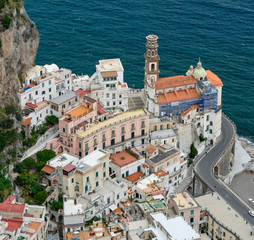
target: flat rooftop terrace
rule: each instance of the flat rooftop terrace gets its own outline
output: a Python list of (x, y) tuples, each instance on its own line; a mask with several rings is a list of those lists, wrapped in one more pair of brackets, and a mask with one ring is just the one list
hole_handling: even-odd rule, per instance
[(163, 151), (159, 149), (159, 153), (158, 155), (154, 157), (149, 159), (152, 163), (156, 164), (165, 159), (168, 158), (168, 159), (172, 157), (178, 153), (180, 154), (179, 150), (175, 148), (172, 149), (167, 151)]

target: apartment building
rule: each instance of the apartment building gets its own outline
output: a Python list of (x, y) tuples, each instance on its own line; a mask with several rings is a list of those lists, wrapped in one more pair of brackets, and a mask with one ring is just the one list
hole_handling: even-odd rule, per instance
[(127, 83), (124, 82), (124, 70), (120, 59), (109, 59), (105, 60), (99, 60), (99, 64), (96, 67), (96, 71), (90, 79), (91, 85), (91, 97), (102, 103), (105, 107), (105, 108), (113, 110), (117, 109), (125, 111), (128, 110), (128, 99), (127, 94), (129, 90)]
[[(149, 117), (145, 110), (138, 110), (121, 113), (102, 122), (94, 121), (97, 112), (94, 107), (90, 105), (86, 107), (82, 105), (66, 113), (64, 117), (60, 119), (59, 124), (60, 137), (48, 142), (46, 148), (54, 150), (57, 154), (62, 152), (63, 149), (77, 156), (81, 157), (85, 156), (99, 148), (107, 150), (112, 153), (123, 150), (127, 147), (135, 147), (147, 144), (148, 140), (148, 131), (149, 127), (148, 122)], [(81, 119), (82, 116), (84, 119), (76, 121), (73, 119)]]
[(177, 215), (182, 216), (188, 224), (189, 224), (197, 231), (199, 231), (200, 219), (201, 208), (195, 200), (191, 197), (189, 193), (185, 192), (184, 192), (173, 195), (171, 195), (170, 200), (170, 207), (174, 209)]

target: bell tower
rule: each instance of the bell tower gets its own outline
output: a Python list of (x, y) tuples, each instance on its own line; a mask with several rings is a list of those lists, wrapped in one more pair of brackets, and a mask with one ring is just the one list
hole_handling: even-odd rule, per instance
[(158, 36), (154, 35), (149, 35), (145, 38), (147, 39), (146, 46), (146, 52), (144, 55), (145, 59), (144, 76), (144, 93), (146, 101), (146, 108), (148, 112), (152, 113), (156, 116), (159, 116), (159, 106), (157, 100), (156, 91), (154, 82), (156, 82), (159, 78), (159, 61), (160, 59), (158, 53), (158, 46), (159, 46), (157, 42), (158, 38)]
[(144, 54), (145, 60), (145, 80), (144, 78), (145, 84), (148, 83), (149, 85), (158, 80), (159, 76), (159, 61), (160, 59), (158, 53), (158, 46), (159, 46), (157, 42), (158, 38), (158, 36), (154, 35), (149, 35), (145, 38), (147, 39), (146, 46), (146, 53)]

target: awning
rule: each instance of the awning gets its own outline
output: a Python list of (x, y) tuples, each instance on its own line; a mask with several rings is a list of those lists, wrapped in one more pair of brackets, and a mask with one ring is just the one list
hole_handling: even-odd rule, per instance
[(113, 211), (117, 209), (118, 207), (114, 204), (113, 204), (108, 208), (112, 211)]

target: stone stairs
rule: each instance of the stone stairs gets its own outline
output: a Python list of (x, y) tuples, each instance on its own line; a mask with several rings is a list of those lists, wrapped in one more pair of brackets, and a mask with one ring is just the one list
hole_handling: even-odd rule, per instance
[(128, 93), (128, 108), (130, 111), (140, 109), (144, 109), (145, 107), (144, 99), (143, 97), (143, 93), (142, 91), (138, 91), (136, 92), (132, 92)]

